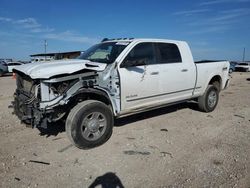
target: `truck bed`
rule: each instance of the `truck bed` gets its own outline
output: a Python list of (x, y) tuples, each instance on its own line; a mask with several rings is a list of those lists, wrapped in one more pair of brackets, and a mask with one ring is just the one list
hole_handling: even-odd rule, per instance
[(194, 95), (200, 95), (204, 93), (206, 89), (206, 86), (210, 83), (208, 83), (212, 78), (215, 75), (219, 75), (221, 79), (221, 89), (224, 89), (226, 85), (227, 79), (222, 79), (228, 77), (229, 66), (229, 62), (227, 61), (213, 61), (203, 60), (205, 61), (201, 61), (195, 62), (195, 64), (197, 69), (197, 73), (196, 88), (199, 88), (195, 90)]

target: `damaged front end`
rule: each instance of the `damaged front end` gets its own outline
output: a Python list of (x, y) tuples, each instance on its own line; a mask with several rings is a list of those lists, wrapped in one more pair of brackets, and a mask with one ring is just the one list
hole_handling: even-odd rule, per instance
[[(114, 65), (109, 65), (104, 71), (100, 72), (89, 70), (82, 70), (69, 75), (70, 74), (59, 75), (46, 79), (33, 79), (19, 71), (16, 71), (16, 82), (17, 88), (14, 95), (14, 112), (23, 123), (30, 124), (33, 128), (36, 127), (47, 128), (48, 122), (54, 122), (63, 118), (77, 102), (90, 99), (91, 97), (100, 96), (95, 99), (107, 98), (107, 100), (111, 99), (111, 106), (116, 109), (119, 108), (119, 83), (117, 75), (114, 72)], [(116, 113), (115, 109), (114, 113)]]
[(76, 79), (71, 80), (67, 81), (67, 80), (60, 82), (53, 82), (54, 79), (50, 80), (41, 80), (37, 79), (33, 80), (30, 77), (19, 72), (16, 72), (16, 83), (17, 87), (14, 96), (14, 100), (13, 104), (14, 110), (14, 114), (16, 114), (21, 121), (31, 126), (32, 128), (37, 127), (47, 128), (47, 122), (54, 122), (61, 119), (66, 113), (66, 110), (64, 106), (59, 106), (58, 101), (64, 97), (66, 92), (76, 81)]
[(35, 80), (33, 80), (29, 77), (25, 75), (20, 74), (16, 74), (16, 83), (17, 87), (15, 92), (14, 95), (14, 103), (13, 101), (14, 112), (23, 123), (29, 124), (33, 127), (38, 124), (41, 124), (42, 114), (39, 109), (40, 95), (40, 85), (39, 81)]
[(61, 100), (67, 97), (67, 91), (74, 85), (78, 82), (77, 76), (69, 78), (67, 76), (62, 78), (55, 78), (43, 80), (41, 79), (32, 79), (28, 76), (19, 72), (16, 72), (16, 83), (17, 87), (14, 96), (14, 100), (13, 104), (14, 110), (14, 114), (16, 114), (21, 121), (29, 125), (33, 128), (36, 127), (47, 128), (47, 122), (54, 122), (59, 120), (66, 114), (67, 110), (65, 104), (67, 104)]

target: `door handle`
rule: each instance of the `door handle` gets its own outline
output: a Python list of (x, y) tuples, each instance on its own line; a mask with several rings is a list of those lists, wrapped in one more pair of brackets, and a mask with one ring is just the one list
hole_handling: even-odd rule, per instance
[(149, 74), (154, 75), (158, 75), (160, 73), (158, 72), (152, 72)]
[(189, 70), (187, 69), (182, 69), (181, 72), (187, 72)]

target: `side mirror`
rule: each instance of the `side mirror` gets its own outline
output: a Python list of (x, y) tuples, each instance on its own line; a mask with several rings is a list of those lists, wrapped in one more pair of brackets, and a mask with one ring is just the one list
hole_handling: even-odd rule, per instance
[(145, 60), (143, 59), (139, 59), (141, 60), (126, 60), (122, 63), (120, 67), (123, 68), (125, 68), (137, 66), (142, 66), (147, 64)]
[(121, 64), (121, 68), (126, 68), (135, 66), (136, 62), (137, 61), (127, 60), (125, 61)]

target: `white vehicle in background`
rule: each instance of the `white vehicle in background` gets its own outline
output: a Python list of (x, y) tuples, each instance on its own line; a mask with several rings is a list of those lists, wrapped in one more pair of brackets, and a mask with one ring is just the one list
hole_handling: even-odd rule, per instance
[(196, 101), (200, 110), (206, 112), (211, 112), (216, 108), (219, 98), (219, 92), (228, 87), (229, 81), (229, 61), (206, 61), (194, 62), (192, 54), (187, 43), (182, 41), (167, 40), (161, 39), (115, 39), (109, 40), (107, 39), (85, 51), (78, 59), (65, 60), (42, 63), (32, 63), (15, 68), (17, 88), (15, 94), (14, 111), (21, 121), (31, 124), (34, 127), (40, 127), (47, 128), (49, 122), (54, 122), (62, 119), (66, 120), (66, 131), (71, 142), (76, 146), (82, 149), (96, 147), (106, 142), (111, 136), (115, 117), (117, 118), (169, 105), (192, 100)]
[(12, 73), (14, 68), (18, 66), (23, 65), (23, 63), (19, 62), (8, 62), (7, 64), (8, 68), (8, 72), (11, 73)]
[(239, 71), (248, 72), (250, 71), (250, 62), (244, 62), (237, 64), (235, 67), (235, 71)]
[(8, 68), (7, 64), (4, 60), (0, 60), (0, 77), (7, 73), (8, 73)]

